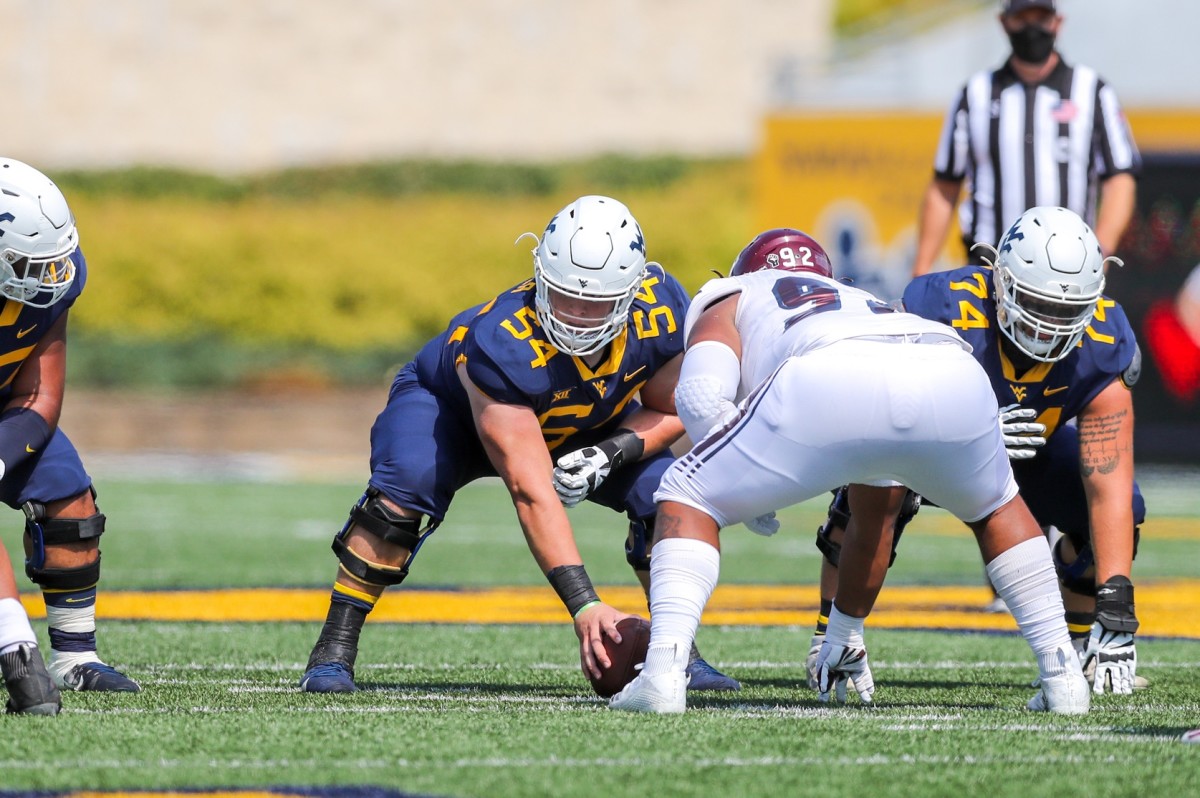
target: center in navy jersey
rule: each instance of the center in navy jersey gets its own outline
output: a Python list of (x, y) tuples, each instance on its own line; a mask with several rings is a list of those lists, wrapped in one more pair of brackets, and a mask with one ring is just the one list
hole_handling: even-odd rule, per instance
[(638, 391), (660, 368), (684, 350), (683, 324), (689, 299), (679, 282), (652, 262), (631, 307), (628, 326), (609, 346), (604, 359), (592, 369), (580, 358), (559, 352), (546, 338), (534, 310), (535, 282), (528, 279), (487, 303), (465, 310), (452, 319), (446, 331), (423, 346), (412, 362), (422, 386), (455, 406), (466, 420), (472, 417), (469, 402), (456, 370), (464, 363), (471, 382), (492, 401), (530, 407), (538, 417), (547, 446), (552, 452), (576, 434), (601, 428), (628, 409)]

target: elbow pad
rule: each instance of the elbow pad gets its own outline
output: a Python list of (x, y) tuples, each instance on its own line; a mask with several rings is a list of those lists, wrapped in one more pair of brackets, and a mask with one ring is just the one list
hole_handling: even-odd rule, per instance
[(740, 361), (731, 348), (722, 343), (714, 341), (701, 341), (688, 349), (683, 361), (679, 380), (675, 392), (676, 410), (692, 442), (697, 443), (735, 408), (733, 401), (740, 383)]

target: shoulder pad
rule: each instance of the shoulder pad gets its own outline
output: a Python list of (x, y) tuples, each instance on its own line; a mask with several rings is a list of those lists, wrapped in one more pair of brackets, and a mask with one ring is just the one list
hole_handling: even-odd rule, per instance
[(739, 279), (735, 277), (714, 278), (703, 285), (692, 300), (689, 306), (684, 326), (684, 334), (686, 338), (704, 310), (716, 303), (736, 293), (740, 293), (742, 289)]

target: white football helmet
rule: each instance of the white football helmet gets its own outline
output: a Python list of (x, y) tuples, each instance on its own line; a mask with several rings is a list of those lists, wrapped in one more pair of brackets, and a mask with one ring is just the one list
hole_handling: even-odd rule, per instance
[(1055, 362), (1066, 357), (1079, 342), (1091, 321), (1105, 284), (1105, 265), (1108, 259), (1120, 264), (1117, 258), (1104, 258), (1095, 234), (1077, 214), (1062, 207), (1035, 207), (1023, 213), (1004, 235), (997, 250), (994, 282), (998, 324), (1005, 336), (1022, 352), (1037, 361)]
[(49, 307), (65, 295), (75, 278), (75, 266), (70, 257), (78, 247), (78, 235), (74, 218), (62, 193), (48, 177), (27, 164), (8, 158), (0, 158), (0, 296), (34, 307)]
[(602, 196), (584, 196), (566, 206), (553, 217), (533, 252), (537, 316), (550, 343), (564, 353), (580, 356), (597, 352), (619, 335), (626, 325), (630, 307), (643, 281), (646, 269), (645, 243), (640, 227), (626, 206), (617, 200)]

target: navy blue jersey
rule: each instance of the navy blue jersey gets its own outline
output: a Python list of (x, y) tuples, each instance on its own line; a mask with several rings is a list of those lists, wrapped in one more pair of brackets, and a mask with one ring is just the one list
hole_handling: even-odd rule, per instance
[(74, 280), (67, 293), (51, 306), (47, 308), (32, 307), (10, 299), (0, 300), (0, 385), (0, 409), (6, 404), (11, 396), (11, 385), (21, 366), (42, 338), (52, 327), (57, 320), (68, 311), (83, 290), (87, 276), (86, 262), (81, 250), (77, 249), (71, 256), (76, 271)]
[(532, 279), (514, 287), (489, 302), (457, 314), (444, 333), (427, 343), (417, 354), (413, 363), (422, 386), (448, 401), (469, 419), (470, 405), (456, 371), (464, 363), (471, 382), (493, 401), (530, 407), (538, 417), (547, 446), (552, 452), (577, 434), (602, 428), (629, 408), (640, 388), (665, 364), (684, 350), (683, 323), (690, 298), (679, 282), (657, 264), (651, 264), (631, 308), (627, 327), (609, 346), (606, 358), (592, 370), (581, 358), (561, 353), (544, 336), (535, 311), (535, 284)]
[(1126, 373), (1137, 357), (1137, 346), (1134, 332), (1122, 308), (1113, 300), (1103, 296), (1098, 302), (1095, 315), (1079, 344), (1066, 358), (1054, 363), (1037, 363), (1020, 375), (999, 345), (1004, 335), (996, 322), (992, 269), (985, 266), (967, 266), (955, 270), (925, 275), (912, 280), (902, 298), (906, 310), (951, 326), (973, 347), (975, 356), (989, 376), (1000, 407), (1015, 403), (1038, 412), (1037, 420), (1047, 426), (1047, 437), (1078, 414), (1108, 385)]

